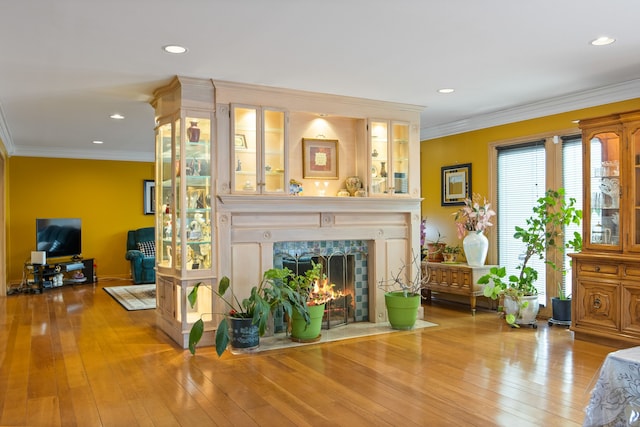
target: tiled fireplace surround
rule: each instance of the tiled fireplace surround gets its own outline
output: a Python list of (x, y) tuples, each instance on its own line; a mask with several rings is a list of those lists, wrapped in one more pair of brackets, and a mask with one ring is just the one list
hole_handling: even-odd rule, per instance
[[(247, 196), (229, 195), (219, 197), (217, 203), (219, 231), (221, 241), (220, 256), (221, 274), (231, 274), (235, 285), (247, 283), (246, 288), (237, 287), (233, 290), (241, 297), (248, 294), (250, 288), (265, 270), (274, 266), (274, 253), (288, 252), (292, 255), (308, 252), (326, 255), (337, 250), (356, 254), (356, 321), (382, 322), (387, 320), (384, 302), (384, 291), (377, 285), (382, 281), (389, 279), (419, 248), (420, 199), (400, 197), (360, 198), (275, 196)], [(225, 271), (225, 266), (229, 266), (230, 271)]]

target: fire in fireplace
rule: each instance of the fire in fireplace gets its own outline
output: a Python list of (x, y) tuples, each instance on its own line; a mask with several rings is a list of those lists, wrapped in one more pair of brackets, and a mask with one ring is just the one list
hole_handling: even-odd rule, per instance
[(281, 253), (277, 254), (282, 266), (290, 269), (296, 274), (303, 274), (312, 267), (312, 263), (320, 263), (323, 267), (322, 271), (326, 278), (325, 283), (317, 283), (318, 288), (330, 286), (334, 299), (327, 304), (323, 320), (323, 328), (326, 329), (355, 322), (355, 280), (354, 255), (339, 253), (333, 253), (327, 256), (312, 254), (303, 254), (296, 256)]

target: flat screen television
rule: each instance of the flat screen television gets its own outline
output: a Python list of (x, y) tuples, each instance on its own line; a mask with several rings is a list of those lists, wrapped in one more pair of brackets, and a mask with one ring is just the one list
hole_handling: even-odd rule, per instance
[(45, 251), (47, 259), (52, 258), (56, 258), (80, 256), (82, 252), (81, 241), (81, 219), (77, 218), (38, 218), (36, 221), (36, 251)]

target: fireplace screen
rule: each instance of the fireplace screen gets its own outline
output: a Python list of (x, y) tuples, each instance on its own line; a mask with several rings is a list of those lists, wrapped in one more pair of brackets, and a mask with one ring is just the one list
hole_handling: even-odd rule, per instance
[(315, 254), (305, 254), (295, 257), (288, 254), (278, 254), (283, 267), (289, 268), (296, 274), (303, 274), (312, 267), (312, 263), (320, 263), (323, 267), (323, 273), (326, 277), (327, 284), (334, 285), (332, 289), (335, 298), (326, 305), (322, 328), (327, 329), (337, 326), (355, 322), (355, 309), (354, 305), (355, 289), (355, 278), (354, 255), (339, 253), (335, 253), (327, 256), (323, 256)]

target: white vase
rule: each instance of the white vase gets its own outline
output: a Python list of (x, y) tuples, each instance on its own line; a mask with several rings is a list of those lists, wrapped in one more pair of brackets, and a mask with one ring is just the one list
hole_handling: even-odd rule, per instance
[(468, 266), (478, 267), (484, 265), (487, 256), (489, 243), (487, 237), (481, 232), (471, 231), (473, 232), (468, 233), (463, 240), (463, 247)]

